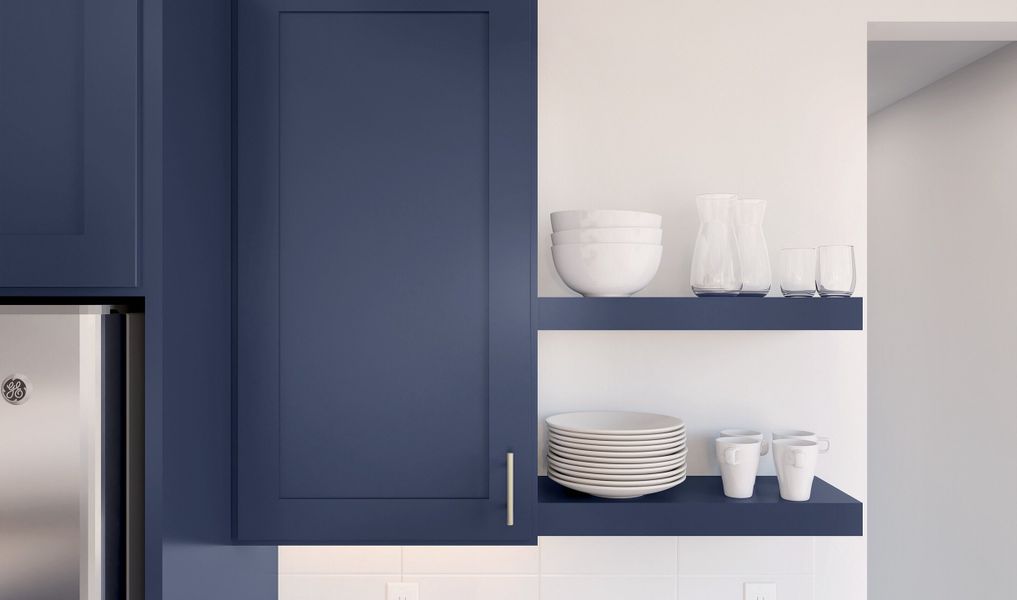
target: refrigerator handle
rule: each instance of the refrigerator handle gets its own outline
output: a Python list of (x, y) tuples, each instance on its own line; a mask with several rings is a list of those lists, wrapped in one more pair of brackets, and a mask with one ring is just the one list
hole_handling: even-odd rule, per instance
[(130, 313), (124, 316), (126, 320), (125, 343), (125, 384), (126, 390), (125, 423), (126, 427), (125, 444), (125, 596), (126, 600), (143, 600), (145, 595), (144, 577), (145, 571), (145, 518), (144, 502), (145, 476), (145, 395), (144, 374), (145, 354), (144, 313)]
[(113, 314), (101, 316), (102, 393), (102, 521), (102, 600), (142, 600), (144, 596), (144, 323), (143, 313)]
[(121, 314), (103, 314), (101, 318), (101, 409), (100, 433), (99, 438), (101, 457), (100, 479), (101, 483), (100, 506), (102, 525), (99, 529), (101, 549), (99, 553), (101, 569), (99, 594), (102, 600), (111, 600), (124, 597), (126, 546), (125, 539), (126, 523), (125, 519), (126, 497), (125, 475), (126, 445), (126, 352), (125, 317)]

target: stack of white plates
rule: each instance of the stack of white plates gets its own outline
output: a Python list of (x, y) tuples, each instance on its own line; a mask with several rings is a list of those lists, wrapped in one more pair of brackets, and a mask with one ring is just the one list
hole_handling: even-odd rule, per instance
[(679, 418), (662, 415), (627, 412), (576, 412), (555, 415), (546, 419), (548, 430), (548, 474), (551, 479), (566, 487), (603, 498), (633, 498), (665, 490), (685, 481), (687, 448), (684, 422)]
[(567, 286), (585, 296), (629, 296), (646, 287), (656, 275), (662, 257), (662, 216), (653, 213), (619, 210), (572, 210), (552, 213), (552, 255), (556, 269)]

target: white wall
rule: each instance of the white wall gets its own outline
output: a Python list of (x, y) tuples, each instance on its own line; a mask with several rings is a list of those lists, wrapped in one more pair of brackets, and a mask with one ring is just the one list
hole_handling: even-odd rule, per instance
[(869, 310), (870, 342), (870, 597), (874, 600), (903, 598), (1013, 598), (1012, 565), (1017, 553), (1017, 469), (1012, 460), (1012, 442), (1000, 427), (1017, 421), (1013, 376), (1017, 358), (1017, 278), (1017, 92), (1017, 44), (1012, 44), (872, 116), (869, 131), (869, 196), (873, 302)]
[[(643, 295), (689, 295), (688, 270), (697, 223), (692, 198), (702, 192), (737, 192), (769, 199), (766, 232), (772, 254), (783, 246), (855, 243), (859, 267), (858, 295), (867, 293), (866, 176), (866, 41), (868, 21), (1017, 20), (1017, 4), (1010, 0), (869, 0), (853, 2), (833, 0), (539, 0), (539, 286), (541, 296), (570, 295), (558, 279), (550, 259), (548, 214), (553, 210), (587, 207), (648, 209), (665, 216), (665, 254), (660, 273)], [(544, 332), (539, 339), (539, 400), (541, 416), (576, 408), (606, 407), (667, 412), (686, 418), (692, 435), (691, 474), (713, 472), (706, 450), (709, 435), (721, 426), (814, 428), (833, 438), (833, 451), (820, 463), (820, 475), (858, 498), (866, 499), (866, 334), (862, 332), (642, 333)], [(800, 540), (711, 540), (708, 552), (697, 538), (675, 542), (697, 567), (725, 575), (697, 580), (707, 587), (642, 588), (642, 574), (615, 597), (712, 600), (739, 600), (733, 581), (749, 576), (742, 568), (763, 569), (757, 576), (784, 577), (770, 560), (788, 543), (810, 546), (810, 584), (781, 586), (781, 599), (859, 600), (866, 595), (864, 538)], [(601, 546), (649, 563), (667, 562), (670, 550), (606, 541)], [(284, 587), (283, 599), (380, 598), (375, 592), (303, 595)], [(745, 543), (754, 550), (729, 573), (724, 550), (739, 556)], [(422, 600), (482, 598), (472, 587), (460, 594), (422, 596)], [(542, 600), (562, 600), (572, 597), (557, 587), (543, 587)], [(496, 574), (493, 559), (480, 573)], [(584, 544), (565, 545), (579, 556)], [(436, 557), (458, 552), (433, 548)]]

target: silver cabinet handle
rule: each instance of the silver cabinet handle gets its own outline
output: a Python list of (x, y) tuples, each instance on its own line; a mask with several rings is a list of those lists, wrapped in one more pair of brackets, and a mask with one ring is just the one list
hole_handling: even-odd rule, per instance
[(514, 526), (514, 453), (509, 452), (506, 454), (507, 466), (507, 512), (506, 525), (510, 527)]

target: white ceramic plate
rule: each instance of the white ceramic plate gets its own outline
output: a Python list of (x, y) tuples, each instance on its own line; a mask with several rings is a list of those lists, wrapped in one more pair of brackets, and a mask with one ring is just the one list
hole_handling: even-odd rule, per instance
[(626, 472), (632, 470), (644, 470), (657, 471), (675, 468), (686, 461), (687, 449), (674, 457), (669, 457), (665, 460), (651, 462), (652, 459), (640, 459), (646, 462), (628, 463), (612, 463), (598, 462), (594, 459), (585, 458), (581, 459), (566, 457), (552, 451), (548, 453), (547, 458), (574, 468), (582, 468), (599, 471)]
[(609, 475), (628, 476), (643, 476), (669, 472), (684, 468), (686, 463), (682, 461), (676, 461), (671, 464), (659, 467), (631, 468), (611, 468), (618, 465), (606, 465), (595, 467), (580, 466), (554, 457), (548, 456), (548, 465), (566, 474), (573, 473), (577, 475), (584, 473), (588, 476), (601, 476), (605, 478)]
[(684, 472), (667, 477), (655, 479), (645, 479), (641, 481), (613, 481), (570, 476), (553, 469), (549, 469), (549, 474), (554, 474), (556, 477), (572, 483), (618, 488), (643, 487), (670, 483), (684, 476)]
[(613, 442), (633, 443), (638, 442), (648, 442), (657, 443), (658, 440), (667, 439), (685, 434), (685, 430), (684, 426), (674, 431), (657, 434), (647, 434), (643, 435), (635, 434), (624, 434), (620, 435), (610, 434), (581, 433), (572, 431), (568, 431), (549, 426), (548, 431), (560, 436), (566, 437), (571, 439), (594, 440)]
[(617, 227), (619, 228), (593, 228), (565, 230), (552, 234), (552, 244), (557, 245), (588, 243), (629, 243), (659, 245), (662, 239), (662, 229), (654, 228)]
[(562, 439), (554, 436), (549, 436), (549, 443), (553, 446), (591, 451), (612, 452), (622, 452), (626, 453), (635, 452), (644, 452), (674, 449), (685, 444), (684, 438), (660, 444), (632, 446), (605, 446), (597, 444), (587, 443), (578, 443)]
[(686, 465), (682, 464), (680, 467), (661, 472), (641, 474), (592, 473), (570, 469), (553, 462), (549, 462), (549, 470), (568, 477), (594, 480), (608, 482), (612, 481), (621, 482), (643, 482), (658, 479), (668, 479), (685, 473), (686, 469)]
[(577, 229), (629, 227), (660, 229), (662, 224), (662, 216), (654, 213), (625, 210), (568, 210), (552, 212), (550, 216), (553, 232), (558, 232)]
[(556, 475), (549, 475), (550, 478), (565, 487), (592, 495), (596, 497), (611, 499), (628, 499), (640, 497), (649, 494), (664, 491), (680, 484), (684, 481), (685, 475), (673, 482), (661, 485), (642, 487), (626, 487), (594, 486), (565, 481)]
[(634, 434), (641, 435), (669, 433), (684, 429), (685, 425), (680, 418), (657, 414), (617, 411), (589, 411), (557, 414), (547, 418), (546, 422), (550, 428), (568, 432), (595, 434), (623, 435)]
[(655, 454), (652, 456), (646, 457), (632, 456), (630, 453), (622, 456), (592, 456), (587, 452), (551, 447), (550, 452), (564, 458), (588, 462), (596, 462), (612, 464), (625, 464), (645, 466), (648, 464), (654, 464), (679, 458), (684, 458), (685, 450), (683, 447), (679, 452), (669, 451), (665, 451), (661, 454)]
[(572, 456), (585, 457), (589, 459), (616, 459), (635, 460), (656, 459), (662, 457), (673, 457), (675, 452), (684, 449), (684, 445), (652, 451), (635, 453), (615, 452), (606, 453), (598, 451), (587, 451), (587, 449), (582, 449), (571, 447), (564, 447), (557, 445), (552, 441), (550, 445), (554, 452), (567, 456)]
[[(574, 437), (564, 435), (552, 430), (553, 431), (549, 431), (548, 439), (565, 444), (573, 444), (594, 449), (608, 449), (615, 448), (620, 450), (637, 448), (646, 449), (651, 446), (658, 446), (684, 442), (686, 438), (685, 432), (683, 431), (668, 437), (652, 440), (615, 441), (613, 440), (593, 440)], [(592, 448), (596, 446), (601, 448)]]

